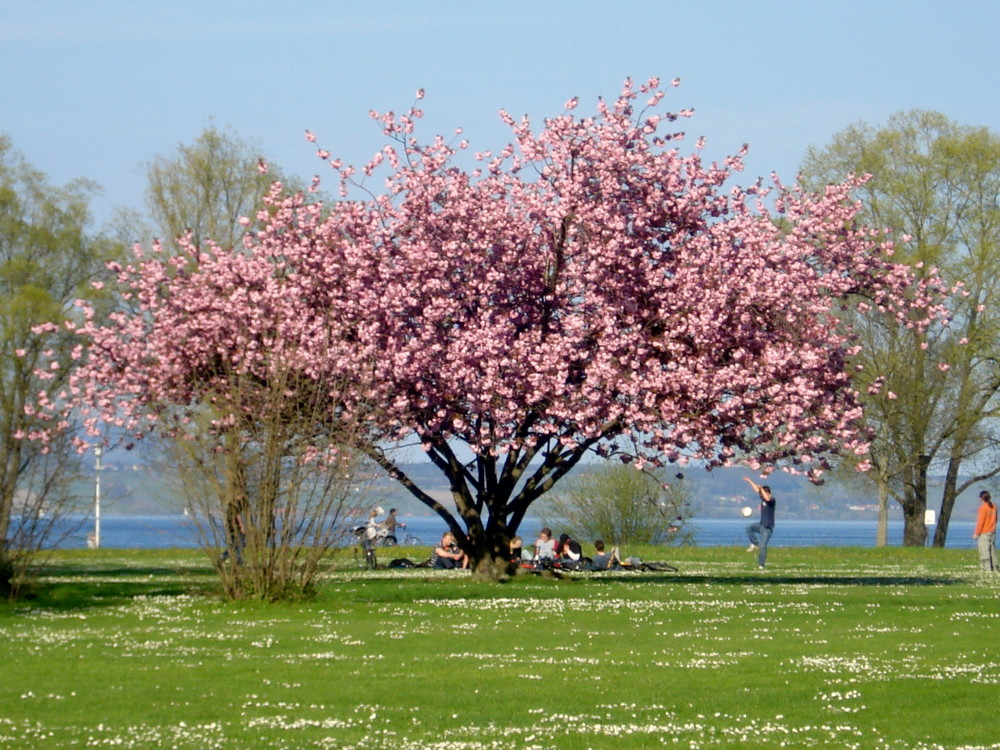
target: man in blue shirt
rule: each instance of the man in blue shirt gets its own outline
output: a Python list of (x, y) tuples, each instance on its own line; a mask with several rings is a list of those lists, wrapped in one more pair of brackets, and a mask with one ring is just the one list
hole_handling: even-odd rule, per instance
[(764, 570), (766, 561), (767, 547), (774, 528), (775, 510), (775, 500), (769, 486), (757, 484), (748, 477), (744, 477), (761, 499), (760, 511), (761, 515), (760, 521), (749, 525), (746, 530), (750, 543), (748, 551), (758, 551), (758, 568)]

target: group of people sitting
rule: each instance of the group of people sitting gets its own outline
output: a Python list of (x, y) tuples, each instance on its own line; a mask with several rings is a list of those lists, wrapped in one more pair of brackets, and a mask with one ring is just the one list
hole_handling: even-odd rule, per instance
[(604, 540), (598, 539), (594, 542), (595, 553), (590, 557), (584, 556), (581, 544), (564, 533), (556, 540), (549, 527), (544, 527), (541, 531), (532, 551), (524, 549), (522, 539), (516, 536), (511, 540), (511, 561), (528, 566), (558, 566), (589, 570), (604, 570), (616, 568), (621, 562), (617, 547), (607, 552)]
[[(550, 528), (546, 527), (541, 530), (533, 550), (525, 549), (521, 537), (515, 535), (510, 542), (510, 561), (524, 567), (562, 567), (583, 570), (604, 570), (615, 569), (622, 564), (616, 547), (608, 551), (603, 540), (599, 539), (594, 542), (595, 553), (590, 557), (584, 556), (581, 545), (566, 533), (555, 539)], [(433, 569), (466, 569), (469, 565), (468, 555), (460, 548), (453, 533), (449, 531), (444, 533), (438, 546), (432, 552), (430, 564)]]

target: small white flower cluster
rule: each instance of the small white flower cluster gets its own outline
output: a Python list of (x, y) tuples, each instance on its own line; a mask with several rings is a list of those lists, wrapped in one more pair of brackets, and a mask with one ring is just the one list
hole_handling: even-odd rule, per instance
[(848, 702), (856, 701), (861, 698), (861, 693), (856, 690), (849, 690), (845, 692), (833, 691), (816, 696), (816, 700), (820, 701), (825, 704), (824, 709), (832, 711), (846, 713), (857, 713), (868, 708), (863, 705), (847, 705)]

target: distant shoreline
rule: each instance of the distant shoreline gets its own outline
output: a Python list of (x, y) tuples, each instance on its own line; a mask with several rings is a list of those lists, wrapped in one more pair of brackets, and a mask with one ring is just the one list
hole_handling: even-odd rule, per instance
[[(101, 546), (105, 548), (189, 548), (199, 546), (197, 529), (191, 518), (180, 514), (101, 514)], [(874, 547), (877, 533), (877, 521), (868, 519), (799, 519), (779, 516), (771, 544), (776, 547)], [(693, 533), (693, 546), (745, 547), (747, 543), (746, 527), (751, 519), (739, 518), (695, 518), (685, 524), (685, 530)], [(398, 518), (406, 526), (405, 533), (417, 539), (413, 544), (430, 547), (447, 528), (438, 516), (426, 515), (416, 516), (407, 514)], [(69, 549), (86, 547), (87, 535), (93, 531), (93, 517), (76, 516), (66, 519), (66, 537), (56, 546)], [(976, 546), (972, 536), (973, 521), (951, 521), (946, 547), (956, 549), (972, 549)], [(531, 545), (544, 523), (559, 532), (557, 520), (527, 517), (519, 528), (519, 534)], [(890, 519), (888, 527), (888, 547), (902, 547), (903, 519)], [(928, 527), (928, 545), (933, 536), (934, 527)], [(584, 540), (585, 547), (594, 540)]]

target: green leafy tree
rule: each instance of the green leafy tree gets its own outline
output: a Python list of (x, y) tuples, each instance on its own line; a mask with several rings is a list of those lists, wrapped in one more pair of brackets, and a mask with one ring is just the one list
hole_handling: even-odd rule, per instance
[[(248, 227), (240, 219), (254, 219), (262, 204), (262, 198), (276, 181), (286, 182), (278, 168), (266, 161), (258, 145), (233, 133), (210, 126), (204, 130), (194, 142), (180, 145), (173, 155), (155, 157), (147, 166), (146, 207), (155, 230), (161, 233), (161, 240), (168, 246), (175, 245), (176, 239), (189, 233), (196, 247), (209, 238), (224, 248), (236, 247)], [(289, 185), (290, 190), (301, 186)]]
[(580, 468), (565, 481), (548, 502), (547, 514), (556, 519), (574, 539), (585, 540), (601, 539), (618, 545), (637, 544), (682, 543), (690, 538), (683, 525), (691, 515), (690, 504), (691, 493), (687, 484), (679, 479), (669, 484), (649, 471), (637, 470), (631, 465), (614, 460), (608, 460)]
[[(42, 428), (40, 417), (30, 405), (40, 392), (54, 392), (66, 379), (71, 361), (70, 342), (64, 328), (42, 324), (71, 316), (73, 300), (98, 294), (91, 285), (103, 271), (102, 259), (112, 253), (111, 245), (88, 235), (89, 201), (97, 186), (81, 179), (59, 189), (49, 184), (43, 174), (28, 165), (6, 137), (0, 135), (0, 595), (15, 596), (39, 550), (50, 541), (60, 515), (73, 501), (71, 485), (79, 464), (68, 443), (68, 433), (54, 434), (47, 443), (19, 439)], [(36, 372), (44, 361), (45, 373)]]
[(847, 173), (872, 175), (855, 193), (863, 205), (862, 219), (869, 225), (889, 227), (906, 240), (896, 244), (898, 256), (922, 274), (936, 270), (955, 289), (950, 304), (953, 319), (923, 340), (890, 315), (876, 315), (857, 322), (864, 349), (855, 377), (865, 401), (866, 419), (875, 436), (870, 456), (881, 499), (894, 498), (904, 510), (904, 544), (924, 545), (928, 536), (923, 513), (928, 506), (929, 476), (944, 475), (934, 546), (944, 546), (955, 498), (969, 486), (1000, 473), (995, 422), (1000, 406), (1000, 360), (997, 355), (1000, 314), (996, 305), (1000, 274), (1000, 138), (987, 128), (960, 126), (937, 112), (917, 110), (895, 114), (882, 128), (857, 123), (838, 133), (827, 147), (808, 151), (802, 171), (811, 187), (839, 181)]

